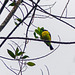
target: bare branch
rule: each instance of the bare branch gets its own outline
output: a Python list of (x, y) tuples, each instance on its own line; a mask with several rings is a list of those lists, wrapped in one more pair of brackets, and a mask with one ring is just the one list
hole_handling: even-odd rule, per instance
[(9, 37), (11, 34), (12, 36), (12, 34), (22, 22), (27, 18), (32, 11), (33, 11), (34, 7), (30, 10), (30, 11), (23, 19), (15, 28), (11, 31), (5, 40), (2, 40), (4, 41), (0, 44), (0, 48), (2, 46)]
[[(53, 17), (58, 20), (64, 23), (74, 29), (75, 29), (75, 27), (70, 24), (69, 23), (65, 21), (60, 19), (60, 16), (57, 16), (50, 13), (46, 11), (38, 5), (37, 6), (41, 9), (36, 9), (39, 10), (41, 12), (42, 12), (48, 15)], [(32, 6), (24, 1), (23, 2), (32, 7)], [(32, 2), (35, 4), (36, 4), (33, 0)], [(65, 18), (67, 17), (62, 17)]]
[(68, 0), (68, 1), (62, 13), (60, 18), (63, 16), (64, 12), (66, 9), (70, 1), (71, 0)]
[(50, 75), (50, 73), (48, 68), (45, 64), (46, 70), (47, 68), (48, 75)]
[[(60, 17), (65, 19), (75, 19), (75, 17), (62, 17), (57, 15), (53, 15), (56, 16), (57, 18), (60, 18)], [(25, 4), (29, 5), (31, 7), (33, 6), (28, 3), (27, 2), (23, 1)], [(43, 12), (43, 11), (37, 8), (38, 11)], [(50, 15), (49, 16), (46, 16), (48, 18), (49, 16), (52, 16), (53, 14)], [(37, 18), (37, 17), (34, 17), (34, 18)], [(38, 5), (40, 7), (40, 6)], [(49, 13), (50, 14), (50, 13)], [(45, 16), (45, 15), (44, 16)], [(43, 18), (43, 17), (42, 17)]]
[(19, 7), (20, 10), (23, 16), (24, 19), (24, 14), (21, 8)]
[(40, 69), (42, 74), (43, 75), (44, 75), (42, 69)]
[[(28, 61), (40, 59), (45, 57), (51, 54), (55, 51), (57, 50), (60, 45), (60, 43), (53, 51), (43, 56), (42, 56), (35, 58), (31, 59), (27, 59), (23, 60), (22, 58), (22, 60), (18, 59), (12, 59), (1, 56), (0, 57), (1, 58), (9, 60), (17, 61), (21, 60), (19, 61)], [(59, 41), (61, 41), (60, 37), (58, 36), (59, 37)]]
[[(26, 31), (26, 39), (28, 36), (28, 31), (30, 27), (30, 26), (32, 23), (32, 21), (34, 17), (37, 6), (37, 4), (38, 4), (40, 0), (37, 0), (37, 3), (36, 3), (34, 7), (33, 5), (34, 9), (34, 10), (30, 21)], [(25, 45), (23, 51), (25, 51), (27, 40), (25, 40)]]
[(61, 41), (63, 42), (55, 41), (50, 41), (38, 39), (31, 38), (19, 37), (8, 37), (10, 38), (4, 37), (0, 37), (0, 39), (7, 39), (5, 38), (10, 39), (14, 39), (19, 40), (17, 39), (26, 40), (30, 40), (43, 42), (46, 41), (44, 42), (49, 42), (59, 44), (75, 44), (75, 40), (74, 42), (70, 42), (66, 41), (66, 42)]
[(11, 11), (8, 15), (0, 26), (0, 33), (7, 24), (13, 15), (16, 11), (18, 7), (22, 1), (23, 0), (18, 0)]
[(8, 67), (2, 59), (0, 59), (7, 68), (11, 71), (17, 75), (17, 73), (13, 71), (13, 70)]
[(9, 0), (5, 0), (0, 10), (0, 15), (2, 12)]
[(11, 40), (20, 50), (21, 51), (22, 51), (21, 47), (15, 42)]

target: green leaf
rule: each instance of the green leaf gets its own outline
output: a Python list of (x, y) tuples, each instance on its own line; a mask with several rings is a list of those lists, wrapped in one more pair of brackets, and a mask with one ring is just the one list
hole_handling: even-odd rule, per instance
[(43, 29), (44, 31), (44, 27), (42, 27), (41, 30)]
[(37, 38), (38, 38), (38, 35), (37, 37), (35, 31), (34, 33), (34, 37)]
[(34, 66), (36, 64), (32, 62), (28, 62), (27, 65), (30, 66)]
[(38, 27), (38, 31), (40, 32), (40, 27)]
[(39, 31), (36, 29), (35, 28), (35, 32), (39, 35)]
[(22, 20), (19, 18), (17, 18), (17, 21), (21, 22)]
[(21, 55), (24, 54), (24, 52), (20, 52), (16, 55), (19, 56)]
[(21, 58), (24, 59), (25, 59), (29, 57), (29, 56), (26, 55)]
[(7, 49), (8, 54), (13, 58), (15, 59), (15, 56), (13, 52)]
[[(41, 34), (43, 30), (41, 30), (45, 28), (43, 27), (40, 28), (39, 26), (36, 30), (35, 28), (35, 33), (37, 33), (40, 37), (41, 35)], [(35, 37), (36, 39), (36, 34), (34, 35)]]
[(19, 23), (15, 22), (14, 21), (15, 25), (19, 25), (17, 24)]
[(44, 28), (43, 26), (40, 30), (40, 33), (42, 33), (44, 29)]
[(15, 2), (11, 2), (13, 3), (9, 4), (9, 6), (14, 6), (15, 4)]
[(40, 30), (40, 36), (42, 33), (44, 28), (42, 27)]
[(19, 51), (18, 47), (17, 46), (15, 53), (17, 56)]

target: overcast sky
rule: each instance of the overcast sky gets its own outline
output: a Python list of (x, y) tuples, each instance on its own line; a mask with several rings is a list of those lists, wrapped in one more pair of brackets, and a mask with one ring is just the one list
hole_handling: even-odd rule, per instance
[[(42, 75), (40, 69), (42, 69), (44, 73), (44, 75), (47, 75), (47, 70), (45, 66), (44, 66), (45, 64), (48, 68), (50, 72), (50, 75), (75, 75), (75, 44), (71, 45), (60, 45), (60, 46), (55, 52), (48, 56), (42, 59), (36, 60), (31, 62), (35, 62), (36, 64), (36, 66), (32, 67), (28, 67), (28, 68), (24, 73), (24, 75), (26, 74), (27, 75)], [(75, 41), (75, 30), (69, 26), (64, 23), (63, 23), (56, 19), (51, 17), (52, 18), (40, 19), (36, 18), (35, 17), (34, 22), (33, 24), (38, 27), (43, 27), (48, 30), (51, 34), (52, 36), (52, 40), (55, 41), (59, 41), (58, 35), (60, 36), (61, 40), (61, 41), (66, 42)], [(27, 45), (26, 50), (26, 54), (27, 54), (32, 58), (42, 56), (50, 52), (49, 47), (48, 47), (42, 42), (33, 41), (29, 41), (29, 43)], [(51, 10), (51, 12), (52, 14), (60, 16), (68, 0), (41, 0), (39, 4), (40, 5), (48, 5), (46, 4), (50, 5), (56, 2), (56, 3)], [(2, 31), (0, 34), (0, 38), (2, 36), (7, 36), (15, 26), (14, 24), (13, 17), (8, 24)], [(7, 53), (7, 49), (12, 49), (8, 43), (9, 43), (13, 44), (13, 46), (17, 47), (9, 40), (0, 48), (0, 56), (10, 57), (11, 58)], [(69, 3), (67, 11), (67, 16), (70, 17), (74, 17), (75, 15), (75, 1), (73, 0), (71, 0)], [(16, 31), (11, 35), (13, 36), (25, 36), (25, 32), (26, 26), (24, 25), (22, 25), (18, 27)], [(6, 75), (4, 74), (11, 75), (9, 74), (14, 75), (12, 72), (7, 69), (1, 61), (0, 60), (0, 75), (1, 75), (1, 74)], [(3, 61), (10, 67), (11, 65), (13, 69), (14, 68), (17, 69), (18, 67), (17, 63), (15, 62), (10, 61), (6, 60)], [(0, 25), (6, 16), (7, 16), (8, 12), (5, 8), (4, 10), (0, 16)], [(69, 23), (74, 26), (75, 26), (75, 22), (74, 19), (62, 19), (65, 21)], [(17, 43), (23, 48), (23, 43), (24, 41), (23, 40), (19, 41), (18, 39)], [(28, 37), (34, 38), (33, 33), (34, 32), (29, 32)], [(18, 9), (17, 12), (14, 14), (17, 14), (17, 16), (22, 16), (19, 11)], [(33, 25), (32, 27), (31, 25), (30, 30), (34, 31), (36, 29)], [(52, 44), (55, 49), (58, 45), (59, 44), (56, 44), (52, 43)], [(37, 12), (37, 14), (40, 13), (38, 14), (42, 14), (44, 13)], [(49, 7), (41, 7), (45, 9)], [(3, 40), (0, 40), (0, 44), (2, 41)], [(27, 19), (26, 22), (29, 22)], [(65, 16), (65, 12), (64, 15), (62, 16)], [(2, 2), (4, 1), (2, 0), (1, 0)], [(50, 11), (48, 10), (47, 10), (48, 12)], [(1, 3), (0, 5), (1, 7)], [(8, 8), (8, 5), (7, 6)], [(10, 7), (9, 8), (10, 10)]]

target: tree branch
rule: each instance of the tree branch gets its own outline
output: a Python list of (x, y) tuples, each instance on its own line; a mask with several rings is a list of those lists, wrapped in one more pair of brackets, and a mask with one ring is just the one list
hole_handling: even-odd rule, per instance
[(29, 12), (23, 19), (19, 24), (16, 24), (18, 25), (8, 34), (7, 39), (6, 37), (0, 45), (0, 48), (10, 36), (17, 28), (18, 27), (19, 27), (20, 24), (29, 16), (32, 11), (33, 11), (34, 7), (29, 11)]
[(60, 18), (63, 16), (64, 12), (68, 5), (70, 1), (71, 0), (68, 0), (68, 1), (62, 13)]
[(22, 2), (22, 0), (18, 0), (11, 11), (8, 15), (0, 26), (0, 33), (7, 24), (10, 20), (12, 16), (13, 16), (21, 2)]
[(5, 0), (0, 10), (0, 15), (2, 12), (9, 0)]
[[(32, 23), (32, 21), (34, 17), (36, 11), (37, 5), (38, 4), (40, 0), (37, 0), (37, 3), (36, 3), (34, 7), (33, 5), (34, 9), (34, 10), (30, 21), (26, 31), (26, 39), (28, 36), (28, 31)], [(23, 52), (24, 51), (25, 51), (27, 40), (25, 40), (25, 44)]]
[(26, 40), (30, 40), (43, 42), (46, 41), (44, 42), (49, 42), (57, 44), (75, 44), (75, 40), (74, 42), (67, 42), (69, 41), (64, 42), (54, 41), (50, 41), (38, 39), (31, 38), (19, 37), (8, 37), (10, 38), (4, 37), (0, 37), (0, 39), (7, 39), (5, 38), (10, 39), (14, 39), (19, 40), (17, 39)]

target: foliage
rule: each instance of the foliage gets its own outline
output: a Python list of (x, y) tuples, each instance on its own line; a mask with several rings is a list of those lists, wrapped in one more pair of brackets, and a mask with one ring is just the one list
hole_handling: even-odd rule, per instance
[(28, 62), (27, 65), (30, 66), (34, 66), (36, 64), (32, 62)]
[(8, 49), (7, 48), (8, 53), (11, 57), (15, 59), (15, 54), (11, 51)]
[(40, 27), (42, 28), (38, 27), (36, 30), (35, 28), (34, 37), (36, 38), (40, 38), (36, 35), (37, 33), (40, 37), (42, 32), (44, 28), (45, 27)]
[(14, 6), (16, 3), (14, 1), (10, 4), (8, 5), (10, 6)]
[[(15, 51), (15, 53), (8, 49), (7, 50), (8, 54), (13, 58), (15, 59), (19, 57), (21, 57), (17, 60), (29, 58), (29, 56), (28, 55), (24, 55), (25, 52), (20, 51), (18, 47), (17, 47)], [(25, 63), (29, 66), (35, 66), (35, 63), (31, 62), (30, 62)]]

